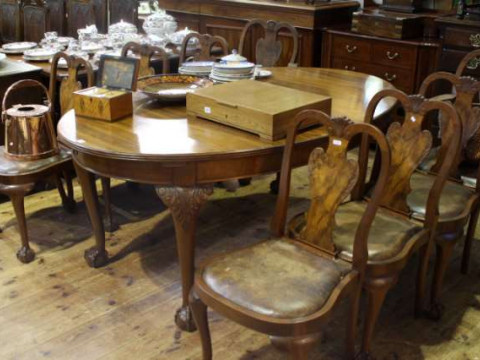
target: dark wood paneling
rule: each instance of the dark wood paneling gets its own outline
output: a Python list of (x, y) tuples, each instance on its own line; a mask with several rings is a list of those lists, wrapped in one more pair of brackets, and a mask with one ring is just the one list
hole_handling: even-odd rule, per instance
[(0, 13), (2, 18), (1, 23), (1, 36), (4, 43), (8, 42), (23, 41), (23, 15), (22, 13), (23, 1), (17, 0), (1, 0), (1, 8)]
[(46, 1), (49, 12), (49, 27), (51, 31), (56, 31), (60, 35), (66, 35), (66, 9), (65, 0), (48, 0)]
[(48, 8), (40, 3), (33, 2), (32, 4), (28, 4), (24, 6), (23, 10), (24, 26), (24, 40), (26, 41), (39, 42), (43, 38), (43, 34), (49, 30), (49, 12)]
[(67, 0), (67, 9), (68, 15), (67, 28), (68, 28), (67, 32), (68, 36), (77, 37), (77, 29), (85, 28), (88, 24), (89, 25), (95, 24), (95, 14), (94, 5), (92, 1), (86, 0)]
[[(108, 18), (107, 11), (108, 13), (107, 4), (107, 0), (92, 0), (94, 7), (95, 19), (95, 23), (100, 33), (106, 33), (108, 29), (107, 16)], [(112, 0), (116, 2), (121, 0)]]
[(138, 0), (109, 0), (110, 18), (110, 24), (116, 23), (122, 20), (134, 24), (138, 23)]

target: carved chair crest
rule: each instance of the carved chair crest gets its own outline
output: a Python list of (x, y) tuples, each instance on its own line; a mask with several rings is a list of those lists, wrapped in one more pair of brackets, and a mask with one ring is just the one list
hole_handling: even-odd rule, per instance
[(73, 98), (72, 94), (76, 91), (82, 89), (82, 83), (78, 80), (79, 72), (84, 71), (87, 78), (87, 86), (90, 87), (94, 85), (94, 73), (92, 67), (89, 62), (81, 58), (74, 56), (70, 56), (65, 53), (61, 52), (55, 55), (52, 60), (50, 82), (50, 95), (52, 99), (55, 99), (56, 89), (56, 81), (58, 65), (60, 59), (66, 61), (68, 75), (62, 79), (60, 86), (60, 105), (61, 115), (68, 111), (74, 107)]
[[(429, 195), (427, 207), (427, 218), (433, 219), (438, 212), (438, 200), (441, 190), (453, 163), (457, 151), (461, 125), (455, 110), (450, 104), (439, 101), (426, 100), (422, 95), (414, 95), (408, 96), (399, 90), (382, 90), (373, 97), (367, 108), (365, 122), (370, 124), (373, 120), (373, 115), (378, 104), (385, 97), (395, 97), (405, 109), (405, 116), (401, 124), (397, 121), (391, 125), (387, 132), (387, 140), (390, 146), (392, 156), (387, 185), (380, 201), (381, 205), (403, 213), (411, 213), (410, 209), (407, 203), (407, 197), (411, 191), (410, 184), (410, 179), (414, 172), (430, 151), (432, 144), (432, 136), (429, 130), (424, 130), (424, 125), (427, 114), (435, 110), (443, 111), (446, 115), (448, 120), (447, 124), (448, 132), (453, 135), (444, 140), (448, 151), (447, 155), (444, 159)], [(362, 144), (360, 157), (365, 159), (364, 151), (366, 144)]]
[[(456, 176), (459, 164), (464, 160), (464, 152), (468, 142), (480, 127), (480, 108), (474, 106), (474, 102), (480, 91), (480, 82), (471, 77), (455, 75), (447, 72), (438, 72), (428, 76), (421, 85), (420, 93), (424, 95), (432, 84), (437, 81), (446, 81), (451, 84), (453, 89), (456, 93), (453, 101), (456, 110), (461, 121), (462, 129), (462, 133), (459, 152), (452, 170), (452, 176)], [(447, 150), (445, 146), (441, 146), (437, 162), (431, 169), (436, 172), (439, 169)], [(442, 131), (447, 128), (443, 123), (443, 114), (440, 114), (439, 119)], [(449, 132), (446, 136), (452, 136)]]
[(153, 75), (155, 74), (155, 70), (150, 66), (151, 59), (154, 55), (161, 56), (163, 65), (162, 72), (167, 75), (170, 71), (169, 57), (167, 52), (163, 49), (159, 47), (146, 44), (141, 44), (133, 42), (128, 42), (122, 49), (121, 56), (128, 56), (129, 50), (140, 57), (139, 69), (138, 78)]
[(362, 219), (363, 226), (359, 226), (355, 240), (357, 255), (362, 262), (367, 259), (366, 239), (379, 202), (379, 196), (385, 185), (390, 158), (387, 142), (382, 132), (370, 124), (355, 124), (347, 118), (331, 118), (327, 115), (317, 110), (305, 110), (298, 114), (295, 121), (295, 126), (289, 131), (282, 165), (281, 181), (276, 211), (272, 224), (272, 231), (277, 236), (283, 236), (289, 192), (292, 153), (295, 146), (295, 138), (300, 125), (307, 120), (313, 120), (327, 128), (328, 134), (328, 144), (326, 150), (322, 148), (315, 148), (310, 155), (309, 166), (309, 173), (311, 193), (311, 203), (306, 217), (307, 223), (300, 237), (301, 241), (316, 247), (331, 255), (337, 255), (337, 250), (332, 238), (335, 225), (335, 214), (340, 204), (351, 194), (353, 200), (358, 200), (364, 196), (353, 191), (357, 183), (365, 180), (364, 174), (359, 171), (359, 164), (357, 160), (347, 158), (350, 141), (358, 135), (365, 135), (373, 137), (379, 145), (383, 156), (379, 184), (375, 191), (374, 197)]
[[(186, 61), (201, 61), (216, 60), (218, 57), (218, 55), (223, 56), (228, 54), (228, 43), (223, 37), (219, 36), (213, 36), (209, 34), (189, 33), (184, 39), (181, 46), (180, 55), (180, 64)], [(198, 39), (198, 46), (196, 50), (195, 48), (194, 54), (190, 56), (189, 53), (188, 45), (192, 39)], [(218, 46), (220, 49), (220, 54), (212, 54), (214, 46)]]
[(251, 27), (258, 26), (263, 27), (265, 33), (264, 38), (260, 38), (256, 43), (255, 54), (256, 57), (255, 62), (264, 66), (270, 67), (276, 65), (282, 55), (283, 47), (282, 42), (278, 38), (279, 33), (283, 28), (289, 31), (293, 39), (293, 45), (292, 54), (289, 61), (289, 66), (295, 66), (296, 59), (298, 54), (298, 39), (299, 37), (296, 28), (288, 23), (278, 22), (272, 20), (268, 21), (257, 19), (252, 19), (244, 28), (240, 39), (239, 50), (240, 55), (244, 51), (245, 39)]

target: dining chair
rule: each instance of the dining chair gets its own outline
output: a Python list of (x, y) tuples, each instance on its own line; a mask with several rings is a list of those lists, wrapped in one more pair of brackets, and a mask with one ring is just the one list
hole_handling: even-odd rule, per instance
[(23, 9), (24, 38), (24, 41), (33, 42), (37, 43), (41, 41), (45, 32), (50, 31), (50, 11), (45, 1), (37, 0), (30, 0), (25, 2)]
[[(182, 43), (180, 50), (180, 56), (179, 65), (187, 61), (203, 61), (216, 60), (223, 56), (228, 55), (228, 43), (222, 36), (215, 36), (208, 34), (201, 34), (193, 32), (186, 35)], [(188, 47), (191, 42), (194, 43), (195, 39), (199, 42), (194, 50)]]
[[(17, 258), (24, 263), (28, 263), (34, 260), (35, 256), (35, 252), (30, 246), (27, 224), (25, 214), (24, 199), (27, 194), (33, 190), (36, 183), (41, 180), (52, 179), (56, 185), (62, 201), (62, 205), (66, 211), (72, 213), (76, 205), (74, 198), (74, 193), (71, 179), (69, 171), (72, 170), (71, 156), (69, 152), (64, 149), (59, 148), (58, 152), (49, 157), (25, 161), (13, 160), (6, 156), (6, 151), (4, 146), (0, 146), (0, 193), (8, 196), (12, 203), (18, 226), (22, 244), (17, 253)], [(48, 92), (44, 85), (34, 80), (21, 80), (11, 86), (10, 89), (31, 93), (39, 88), (43, 90), (47, 95), (50, 108), (49, 112), (47, 116), (51, 117), (52, 111), (52, 98), (48, 97)], [(8, 89), (3, 102), (3, 112), (15, 104), (11, 104), (7, 100), (9, 90)], [(63, 174), (66, 186), (66, 192), (60, 175)]]
[[(436, 247), (436, 261), (431, 293), (431, 309), (427, 314), (434, 319), (440, 319), (444, 308), (439, 301), (443, 280), (455, 246), (462, 238), (464, 234), (464, 227), (468, 224), (466, 235), (461, 269), (462, 273), (467, 273), (471, 248), (479, 213), (480, 189), (480, 173), (477, 168), (474, 188), (465, 185), (461, 180), (459, 167), (465, 159), (469, 142), (471, 138), (480, 127), (480, 113), (478, 108), (474, 106), (474, 102), (480, 90), (480, 82), (470, 77), (463, 77), (445, 72), (438, 72), (426, 77), (420, 88), (420, 93), (425, 94), (434, 83), (440, 81), (449, 83), (453, 87), (455, 94), (453, 103), (461, 122), (459, 130), (460, 142), (456, 154), (455, 160), (450, 169), (450, 178), (441, 194), (439, 209), (440, 213), (435, 241)], [(418, 172), (411, 182), (412, 192), (408, 200), (414, 213), (414, 217), (423, 220), (425, 212), (422, 202), (424, 198), (423, 191), (433, 180), (433, 175)], [(437, 162), (433, 162), (431, 167), (423, 166), (431, 173), (437, 173), (441, 163), (445, 157), (449, 156), (447, 148), (442, 144), (436, 149), (438, 153)], [(448, 134), (448, 129), (444, 129), (443, 118), (439, 115), (440, 131), (445, 132), (445, 136), (451, 136), (454, 134)]]
[[(255, 58), (254, 62), (258, 65), (269, 67), (277, 66), (282, 57), (285, 44), (277, 38), (281, 30), (288, 30), (289, 34), (292, 38), (293, 46), (288, 66), (296, 66), (296, 61), (298, 56), (299, 44), (298, 46), (299, 38), (298, 31), (291, 24), (283, 22), (278, 22), (271, 20), (267, 21), (258, 19), (253, 19), (246, 24), (241, 34), (239, 46), (239, 53), (242, 54), (245, 50), (244, 48), (246, 43), (247, 35), (256, 27), (262, 27), (264, 31), (264, 37), (257, 40), (255, 47)], [(283, 55), (287, 56), (288, 54)]]
[[(74, 108), (74, 100), (73, 93), (83, 88), (82, 82), (78, 79), (80, 74), (86, 75), (86, 84), (88, 88), (94, 86), (94, 72), (90, 62), (82, 58), (75, 56), (71, 56), (63, 52), (58, 52), (52, 59), (49, 89), (51, 99), (56, 99), (57, 87), (58, 66), (60, 59), (66, 63), (67, 71), (67, 76), (63, 77), (60, 83), (59, 92), (60, 116), (62, 116), (67, 112)], [(111, 202), (110, 179), (105, 177), (101, 177), (103, 196), (105, 208), (106, 226), (108, 231), (114, 231), (115, 227), (113, 221), (111, 210)]]
[[(323, 325), (332, 317), (332, 313), (342, 299), (349, 298), (350, 306), (346, 324), (347, 331), (345, 351), (348, 358), (353, 359), (355, 355), (355, 337), (360, 294), (366, 265), (371, 226), (375, 222), (380, 196), (386, 184), (390, 160), (390, 151), (384, 135), (374, 126), (367, 124), (354, 124), (346, 118), (331, 118), (319, 110), (304, 110), (298, 114), (288, 132), (281, 170), (281, 183), (274, 216), (271, 227), (273, 238), (249, 247), (214, 257), (203, 262), (196, 271), (194, 286), (189, 297), (192, 311), (201, 336), (204, 360), (213, 358), (207, 315), (207, 307), (244, 326), (269, 335), (276, 346), (289, 349), (291, 357), (298, 360), (307, 359), (310, 349), (317, 341)], [(285, 227), (289, 198), (292, 164), (295, 151), (295, 141), (301, 125), (307, 121), (323, 125), (326, 150), (316, 147), (310, 155), (309, 164), (311, 200), (304, 238), (296, 239), (285, 236)], [(337, 223), (339, 206), (350, 194), (354, 203), (360, 201), (364, 196), (357, 191), (357, 183), (364, 181), (358, 161), (348, 158), (351, 140), (359, 138), (371, 137), (378, 143), (382, 156), (379, 179), (371, 200), (348, 225)], [(352, 258), (347, 260), (338, 256), (335, 240), (340, 233), (354, 244)]]
[(138, 76), (139, 78), (147, 76), (155, 75), (155, 70), (151, 66), (151, 60), (153, 56), (160, 57), (162, 61), (162, 73), (166, 74), (170, 73), (170, 65), (169, 54), (163, 49), (159, 47), (146, 44), (141, 44), (134, 42), (129, 42), (122, 47), (121, 56), (126, 57), (131, 52), (136, 55), (140, 56), (139, 71)]
[[(362, 354), (366, 355), (370, 354), (374, 328), (387, 293), (395, 285), (402, 270), (414, 253), (420, 253), (415, 300), (415, 312), (417, 316), (424, 313), (425, 303), (425, 287), (428, 264), (437, 222), (439, 197), (454, 160), (459, 141), (458, 131), (460, 127), (458, 116), (451, 105), (443, 102), (426, 100), (421, 96), (415, 95), (409, 96), (398, 90), (389, 89), (380, 91), (372, 98), (367, 107), (364, 123), (372, 124), (376, 108), (381, 101), (389, 96), (397, 99), (405, 111), (405, 117), (397, 119), (389, 127), (386, 135), (391, 151), (391, 163), (387, 184), (380, 200), (380, 208), (370, 231), (364, 287), (367, 295), (367, 304), (362, 346)], [(425, 120), (428, 114), (437, 110), (445, 111), (447, 128), (452, 130), (452, 136), (444, 137), (444, 146), (449, 150), (437, 175), (424, 191), (425, 220), (422, 222), (412, 219), (410, 206), (408, 202), (410, 191), (410, 182), (418, 165), (422, 162), (431, 147), (432, 135), (428, 130), (424, 130)], [(350, 234), (348, 224), (359, 217), (367, 203), (366, 201), (341, 204), (336, 219), (339, 228), (344, 224), (348, 230), (343, 234)], [(305, 235), (305, 228), (309, 214), (301, 213), (293, 218), (289, 224), (289, 231), (292, 237), (302, 239)], [(339, 257), (352, 260), (353, 244), (350, 237), (340, 234), (332, 240), (340, 251)], [(368, 183), (359, 182), (359, 193), (368, 193), (377, 181), (382, 158), (378, 152)], [(366, 176), (369, 150), (368, 141), (362, 141), (359, 153), (362, 177)]]

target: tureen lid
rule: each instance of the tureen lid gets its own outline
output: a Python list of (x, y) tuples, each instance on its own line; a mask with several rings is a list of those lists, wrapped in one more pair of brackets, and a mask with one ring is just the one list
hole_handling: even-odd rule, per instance
[(108, 30), (109, 34), (114, 33), (137, 33), (138, 31), (136, 26), (130, 23), (122, 21), (121, 19), (121, 21), (115, 24), (109, 26)]
[(244, 62), (248, 59), (238, 54), (236, 50), (234, 50), (233, 49), (232, 54), (230, 54), (221, 58), (222, 61), (231, 62)]

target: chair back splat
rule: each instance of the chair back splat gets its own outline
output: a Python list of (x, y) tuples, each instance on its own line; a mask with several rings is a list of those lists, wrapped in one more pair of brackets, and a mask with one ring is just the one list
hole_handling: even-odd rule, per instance
[[(438, 208), (441, 191), (447, 179), (452, 166), (455, 160), (460, 138), (462, 125), (455, 110), (450, 104), (439, 101), (426, 100), (423, 96), (417, 95), (409, 96), (400, 91), (391, 89), (381, 91), (374, 96), (368, 106), (365, 117), (365, 122), (370, 124), (373, 120), (373, 115), (379, 102), (386, 97), (395, 97), (405, 110), (405, 115), (401, 123), (395, 122), (389, 127), (386, 137), (390, 146), (392, 158), (388, 182), (381, 198), (380, 205), (402, 213), (411, 214), (407, 199), (411, 191), (410, 180), (414, 172), (430, 151), (432, 146), (432, 135), (429, 130), (425, 130), (425, 121), (427, 114), (433, 111), (441, 111), (445, 113), (448, 120), (446, 125), (448, 136), (444, 136), (446, 153), (438, 169), (436, 178), (430, 190), (426, 206), (426, 216), (425, 225), (431, 229), (438, 216)], [(360, 157), (365, 161), (368, 156), (368, 143), (361, 143)], [(372, 172), (372, 177), (377, 176)]]
[(94, 73), (92, 67), (89, 62), (79, 57), (66, 55), (68, 54), (61, 52), (55, 55), (52, 60), (49, 89), (51, 100), (56, 99), (56, 90), (57, 92), (56, 84), (58, 64), (62, 58), (66, 62), (68, 69), (68, 75), (62, 79), (60, 86), (60, 94), (59, 98), (60, 102), (60, 115), (63, 115), (74, 107), (73, 97), (72, 95), (74, 92), (82, 89), (82, 84), (79, 80), (79, 72), (84, 71), (87, 78), (87, 87), (90, 87), (94, 85)]
[[(205, 61), (216, 60), (220, 57), (224, 56), (228, 54), (228, 43), (222, 36), (213, 36), (209, 34), (191, 33), (187, 34), (182, 43), (180, 53), (180, 65), (186, 61)], [(187, 45), (194, 39), (198, 39), (198, 47), (194, 51), (193, 55), (190, 55), (190, 50)], [(217, 53), (215, 47), (219, 48)]]
[(364, 268), (368, 257), (367, 244), (368, 232), (379, 204), (380, 196), (386, 184), (390, 161), (390, 151), (385, 138), (381, 131), (369, 124), (355, 124), (346, 118), (331, 118), (322, 112), (313, 110), (305, 110), (298, 114), (295, 120), (295, 124), (288, 132), (285, 151), (282, 164), (280, 186), (275, 215), (272, 222), (272, 231), (274, 235), (280, 237), (284, 235), (290, 186), (292, 159), (298, 130), (305, 121), (313, 119), (326, 128), (329, 136), (328, 149), (318, 148), (314, 149), (310, 156), (309, 163), (309, 171), (311, 194), (311, 202), (307, 217), (307, 223), (301, 237), (302, 241), (314, 246), (331, 255), (337, 255), (337, 250), (333, 241), (332, 236), (335, 223), (335, 214), (338, 207), (350, 194), (355, 201), (364, 195), (357, 192), (352, 194), (356, 184), (365, 181), (365, 175), (360, 176), (359, 163), (355, 160), (347, 158), (350, 141), (355, 137), (359, 136), (365, 141), (372, 137), (379, 146), (381, 157), (381, 169), (373, 197), (367, 208), (357, 229), (354, 248), (353, 262), (355, 267)]

